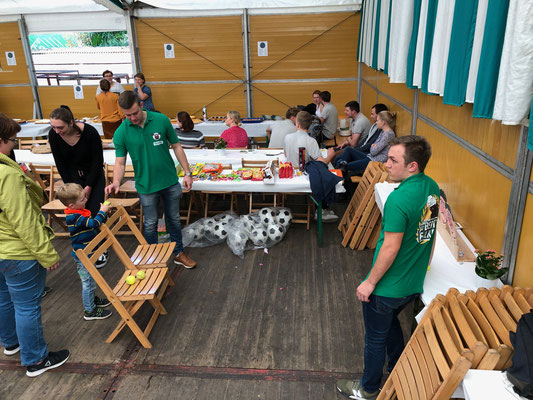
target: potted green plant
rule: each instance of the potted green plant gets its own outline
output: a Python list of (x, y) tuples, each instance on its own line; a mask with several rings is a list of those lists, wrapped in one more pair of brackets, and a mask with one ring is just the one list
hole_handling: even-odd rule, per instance
[(225, 151), (227, 147), (227, 143), (223, 138), (219, 137), (214, 142), (214, 147), (221, 156), (225, 155)]
[(475, 271), (477, 275), (485, 279), (492, 280), (499, 278), (509, 271), (507, 267), (502, 267), (503, 255), (496, 255), (494, 250), (489, 249), (483, 252), (476, 250), (477, 255), (475, 263), (476, 263)]

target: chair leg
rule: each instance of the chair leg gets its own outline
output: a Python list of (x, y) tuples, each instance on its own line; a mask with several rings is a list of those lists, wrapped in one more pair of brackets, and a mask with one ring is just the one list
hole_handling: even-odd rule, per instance
[(209, 194), (207, 193), (205, 193), (205, 197), (204, 214), (204, 218), (207, 218), (208, 216), (208, 208), (209, 198)]
[(122, 318), (122, 321), (118, 324), (116, 328), (107, 339), (105, 343), (111, 343), (115, 339), (119, 332), (123, 329), (125, 325), (129, 325), (128, 326), (137, 338), (144, 348), (152, 348), (151, 344), (147, 337), (134, 320), (133, 316), (138, 309), (141, 307), (145, 300), (135, 302), (136, 304), (131, 307), (135, 312), (129, 313), (124, 306), (120, 301), (116, 304), (114, 303), (115, 308)]

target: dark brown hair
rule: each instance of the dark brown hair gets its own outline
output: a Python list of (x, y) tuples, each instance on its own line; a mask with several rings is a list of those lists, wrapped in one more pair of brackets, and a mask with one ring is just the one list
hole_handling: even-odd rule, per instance
[(308, 130), (311, 125), (313, 118), (309, 112), (305, 111), (301, 111), (296, 115), (296, 120), (300, 127), (301, 128), (305, 130)]
[(193, 130), (194, 128), (194, 123), (191, 118), (189, 114), (185, 111), (179, 111), (177, 115), (177, 119), (181, 124), (181, 131), (184, 132), (189, 132)]
[(73, 114), (68, 106), (63, 106), (62, 104), (62, 106), (53, 110), (50, 114), (49, 118), (52, 119), (58, 119), (68, 124), (72, 123), (73, 125), (73, 129), (79, 134), (81, 134), (81, 129), (76, 125), (76, 121), (73, 115)]
[(331, 93), (328, 91), (322, 91), (320, 94), (320, 98), (324, 101), (329, 103), (331, 100)]
[(431, 147), (426, 138), (422, 136), (412, 135), (398, 137), (394, 138), (389, 142), (390, 147), (397, 145), (403, 145), (405, 150), (405, 165), (406, 165), (412, 162), (417, 162), (418, 166), (419, 172), (424, 172), (426, 166), (432, 154)]
[(129, 109), (135, 104), (139, 104), (137, 105), (141, 106), (141, 101), (138, 96), (134, 92), (130, 90), (125, 91), (119, 95), (119, 101), (118, 99), (119, 106), (123, 109)]
[(4, 113), (0, 112), (0, 138), (5, 142), (12, 137), (18, 133), (21, 129), (20, 125), (10, 118)]
[(296, 117), (300, 110), (298, 108), (292, 107), (286, 111), (286, 119), (290, 119), (292, 117)]
[(110, 90), (111, 86), (110, 82), (106, 79), (101, 79), (99, 83), (100, 88), (103, 92), (107, 92)]
[(134, 78), (138, 78), (137, 77), (142, 79), (143, 81), (143, 85), (146, 81), (145, 77), (143, 73), (138, 73), (134, 75)]

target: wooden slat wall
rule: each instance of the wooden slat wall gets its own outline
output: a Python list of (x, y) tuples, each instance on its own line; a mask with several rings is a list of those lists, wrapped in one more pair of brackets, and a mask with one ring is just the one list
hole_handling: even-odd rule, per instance
[(397, 136), (403, 136), (411, 134), (412, 114), (401, 107), (387, 98), (379, 94), (378, 98), (378, 102), (387, 105), (390, 111), (396, 113), (396, 126), (394, 130)]
[(413, 105), (414, 97), (414, 89), (410, 89), (403, 83), (390, 83), (388, 76), (381, 72), (374, 71), (378, 74), (377, 86), (379, 90), (393, 97), (408, 107), (412, 109)]
[[(27, 72), (25, 58), (20, 35), (18, 24), (17, 22), (10, 22), (6, 23), (0, 23), (0, 84), (29, 84), (29, 77)], [(12, 118), (17, 118), (28, 119), (33, 117), (33, 98), (30, 86), (24, 87), (0, 87), (0, 110)], [(8, 67), (5, 55), (6, 51), (14, 51), (17, 65)]]
[(433, 154), (427, 168), (427, 174), (437, 181), (439, 185), (445, 192), (453, 211), (455, 219), (463, 225), (466, 235), (476, 247), (482, 249), (493, 248), (499, 251), (503, 242), (503, 237), (511, 186), (511, 181), (500, 174), (476, 157), (419, 119), (417, 125), (417, 134), (425, 136), (431, 143)]
[[(95, 96), (97, 87), (93, 85), (83, 87), (84, 93), (84, 99), (74, 99), (74, 93), (73, 86), (39, 86), (39, 92), (43, 113), (43, 118), (48, 118), (51, 111), (63, 104), (69, 106), (76, 118), (92, 117), (100, 115), (96, 105)], [(131, 85), (123, 85), (126, 90), (132, 90), (133, 86)]]
[(527, 197), (525, 210), (517, 255), (515, 272), (512, 284), (515, 286), (527, 287), (533, 285), (533, 263), (531, 255), (531, 245), (533, 242), (533, 195), (528, 193)]
[(306, 105), (312, 102), (312, 92), (317, 89), (330, 91), (332, 95), (331, 102), (336, 106), (339, 116), (344, 117), (344, 105), (349, 101), (357, 99), (357, 81), (348, 81), (346, 82), (323, 82), (301, 83), (262, 83), (254, 84), (253, 96), (254, 104), (254, 113), (257, 117), (263, 114), (274, 114), (284, 116), (288, 106)]
[(503, 125), (499, 122), (480, 118), (473, 118), (472, 113), (473, 105), (468, 103), (460, 107), (442, 104), (442, 97), (430, 95), (421, 92), (419, 96), (419, 113), (427, 116), (468, 141), (488, 154), (514, 169), (520, 134), (520, 126), (509, 126)]

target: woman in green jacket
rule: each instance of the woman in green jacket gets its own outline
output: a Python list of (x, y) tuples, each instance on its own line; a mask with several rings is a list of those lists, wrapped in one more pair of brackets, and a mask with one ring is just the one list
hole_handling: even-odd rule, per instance
[(30, 179), (9, 156), (17, 143), (16, 135), (20, 130), (20, 126), (4, 114), (0, 112), (0, 339), (6, 355), (13, 355), (20, 351), (22, 365), (27, 367), (27, 376), (33, 377), (39, 375), (49, 369), (57, 367), (66, 362), (70, 355), (69, 351), (48, 352), (43, 335), (41, 316), (41, 298), (45, 286), (46, 270), (58, 268), (59, 256), (52, 244), (53, 232), (46, 222), (40, 208), (43, 200), (43, 192), (40, 186)]

